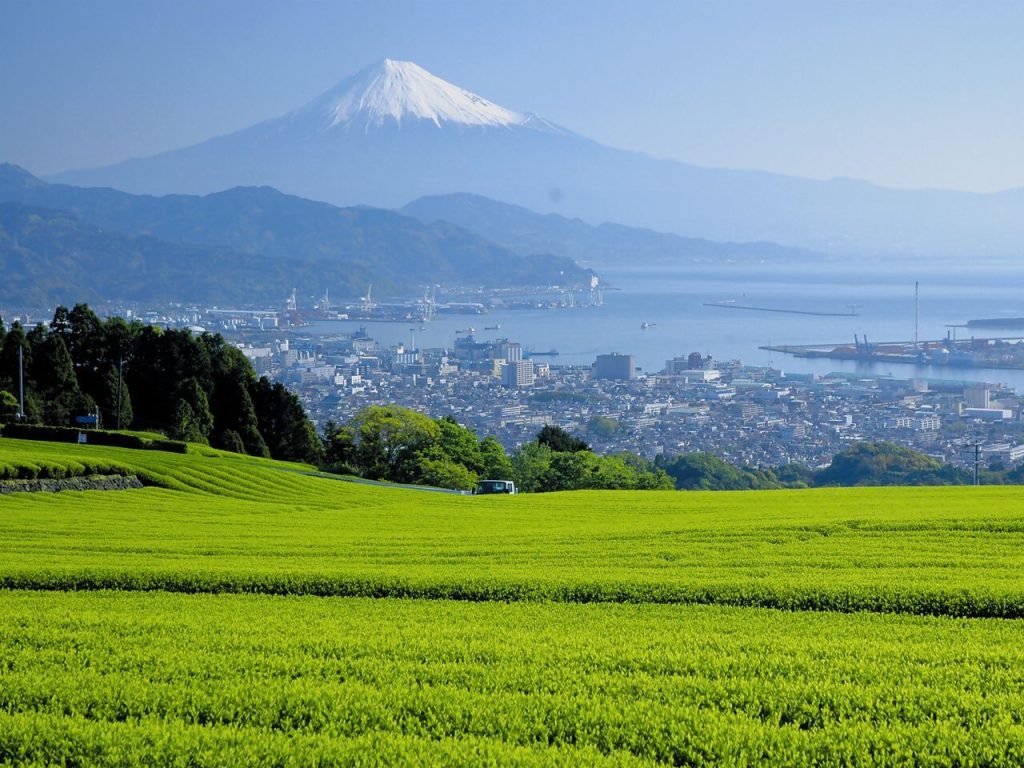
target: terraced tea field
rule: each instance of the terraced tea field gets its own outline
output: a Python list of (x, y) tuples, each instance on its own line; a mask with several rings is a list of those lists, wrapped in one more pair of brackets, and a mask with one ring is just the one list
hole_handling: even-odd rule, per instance
[(357, 485), (303, 474), (309, 469), (204, 450), (187, 454), (0, 440), (0, 464), (109, 462), (147, 479), (150, 488), (0, 496), (0, 762), (95, 765), (525, 764), (622, 765), (1018, 765), (1024, 762), (1024, 590), (1024, 494), (1017, 488), (861, 489), (750, 493), (601, 492), (472, 498)]

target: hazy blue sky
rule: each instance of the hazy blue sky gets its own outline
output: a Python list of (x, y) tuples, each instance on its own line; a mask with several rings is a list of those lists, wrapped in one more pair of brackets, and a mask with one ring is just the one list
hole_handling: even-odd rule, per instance
[(180, 0), (157, 2), (0, 0), (0, 160), (15, 161), (38, 173), (98, 165), (190, 144), (286, 112), (383, 56), (415, 61), (432, 72), (510, 108), (535, 112), (604, 143), (709, 166), (761, 169), (814, 177), (851, 176), (902, 187), (937, 186), (984, 191), (1024, 185), (1024, 2), (727, 2), (484, 1), (265, 2)]

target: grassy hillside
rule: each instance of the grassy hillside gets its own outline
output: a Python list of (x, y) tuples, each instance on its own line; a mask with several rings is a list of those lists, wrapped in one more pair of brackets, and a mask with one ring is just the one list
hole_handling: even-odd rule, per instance
[(140, 490), (0, 496), (0, 763), (336, 765), (370, 761), (398, 765), (659, 765), (1017, 765), (1024, 761), (1024, 620), (1024, 601), (1019, 575), (1024, 561), (1024, 491), (1014, 488), (903, 488), (723, 493), (590, 492), (475, 498), (360, 485), (308, 475), (308, 468), (198, 448), (189, 455), (0, 439), (0, 464), (95, 461), (116, 464), (157, 484)]
[(762, 493), (592, 492), (510, 497), (464, 497), (358, 485), (300, 474), (303, 467), (208, 450), (187, 455), (86, 446), (34, 443), (0, 439), (0, 463), (14, 463), (26, 455), (49, 461), (100, 456), (164, 487), (109, 495), (12, 496), (0, 502), (0, 584), (15, 587), (140, 587), (187, 591), (240, 591), (332, 595), (385, 595), (471, 599), (708, 603), (835, 610), (863, 610), (971, 616), (1024, 616), (1024, 589), (1018, 575), (1024, 560), (1024, 493), (1016, 487), (982, 488), (829, 489)]

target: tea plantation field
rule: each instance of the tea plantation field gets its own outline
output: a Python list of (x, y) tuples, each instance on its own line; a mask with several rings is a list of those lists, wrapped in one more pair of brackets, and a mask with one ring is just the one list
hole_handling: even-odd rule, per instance
[(1021, 765), (1024, 761), (1024, 491), (1012, 487), (867, 489), (725, 493), (592, 492), (476, 498), (358, 485), (315, 476), (309, 468), (197, 448), (188, 455), (0, 439), (0, 466), (78, 472), (77, 466), (112, 466), (145, 479), (143, 490), (0, 495), (0, 763), (100, 765), (482, 765)]

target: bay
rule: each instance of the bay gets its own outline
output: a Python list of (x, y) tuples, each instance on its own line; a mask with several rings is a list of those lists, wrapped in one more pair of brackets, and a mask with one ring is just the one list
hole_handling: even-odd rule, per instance
[[(1024, 317), (1024, 266), (942, 263), (920, 268), (906, 262), (891, 266), (874, 261), (861, 270), (854, 265), (816, 264), (778, 267), (741, 265), (674, 269), (618, 269), (601, 272), (606, 288), (601, 306), (535, 310), (501, 310), (482, 315), (440, 315), (428, 324), (344, 321), (316, 322), (311, 329), (314, 334), (349, 333), (364, 325), (371, 336), (386, 345), (401, 343), (423, 347), (449, 347), (472, 326), (479, 341), (505, 337), (538, 351), (559, 350), (558, 357), (537, 358), (554, 364), (591, 365), (598, 354), (617, 352), (635, 355), (639, 367), (649, 372), (661, 371), (667, 359), (696, 351), (719, 360), (739, 359), (750, 365), (770, 365), (791, 372), (823, 374), (838, 371), (911, 378), (951, 379), (1003, 383), (1024, 391), (1024, 370), (976, 369), (796, 358), (758, 348), (762, 346), (852, 342), (855, 334), (872, 342), (913, 340), (915, 329), (914, 282), (919, 282), (919, 339), (941, 339), (952, 332), (957, 338), (1011, 336), (1022, 331), (946, 327), (975, 318)], [(705, 306), (721, 300), (762, 307), (829, 313), (857, 312), (853, 317), (829, 317), (762, 312)]]

